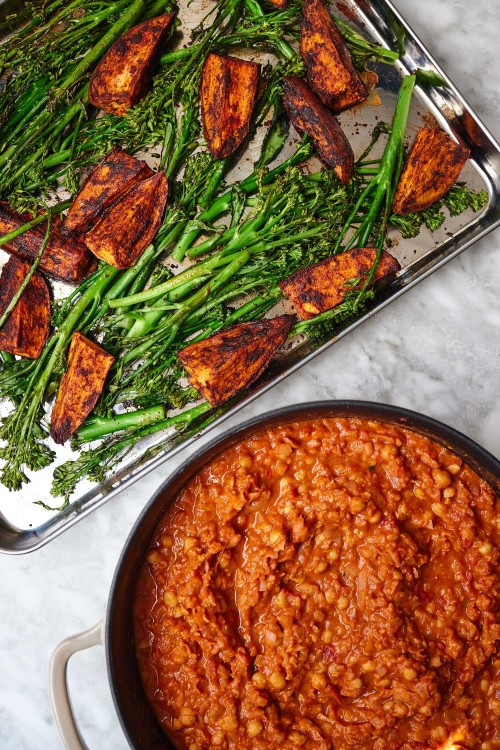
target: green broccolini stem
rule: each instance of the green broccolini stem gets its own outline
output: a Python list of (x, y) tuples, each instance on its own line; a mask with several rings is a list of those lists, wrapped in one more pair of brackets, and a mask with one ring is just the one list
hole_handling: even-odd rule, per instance
[(352, 236), (343, 249), (345, 250), (357, 245), (365, 247), (372, 234), (382, 206), (393, 189), (394, 183), (399, 177), (399, 170), (401, 166), (404, 146), (404, 138), (414, 86), (416, 81), (416, 74), (404, 76), (397, 102), (392, 128), (377, 175), (370, 181), (360, 195), (347, 219), (332, 252), (338, 252), (345, 237), (363, 206), (370, 200), (369, 208), (367, 213)]
[[(203, 232), (203, 226), (209, 224), (229, 210), (232, 198), (232, 189), (228, 191), (214, 200), (210, 206), (200, 213), (196, 219), (188, 225), (172, 251), (172, 258), (177, 261), (182, 261), (190, 247)], [(260, 176), (254, 172), (246, 178), (237, 186), (240, 191), (247, 194), (253, 193), (258, 189), (259, 184), (266, 185), (270, 184), (290, 167), (304, 162), (310, 157), (314, 150), (311, 140), (306, 136), (304, 136), (293, 154), (276, 167)]]
[(79, 443), (90, 442), (104, 436), (124, 429), (139, 428), (164, 420), (167, 415), (165, 405), (160, 405), (152, 407), (124, 413), (116, 415), (112, 417), (94, 417), (79, 429), (78, 434), (78, 439)]

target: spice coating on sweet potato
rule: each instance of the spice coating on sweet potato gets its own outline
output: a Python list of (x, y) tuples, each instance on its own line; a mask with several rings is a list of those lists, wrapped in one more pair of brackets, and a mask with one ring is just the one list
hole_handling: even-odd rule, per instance
[[(345, 297), (348, 292), (354, 289), (361, 288), (376, 259), (377, 252), (376, 248), (354, 248), (338, 255), (330, 257), (297, 272), (280, 283), (280, 287), (285, 295), (293, 304), (302, 319), (309, 319), (338, 305)], [(399, 262), (388, 253), (384, 251), (381, 256), (374, 277), (375, 282), (400, 270)], [(346, 283), (353, 279), (360, 279), (359, 285), (353, 286)]]
[(249, 131), (252, 114), (255, 104), (260, 77), (260, 64), (227, 56), (210, 53), (207, 57), (203, 66), (201, 86), (201, 111), (204, 134), (209, 149), (214, 158), (221, 159), (233, 153), (242, 142)]
[(351, 147), (336, 118), (309, 87), (306, 81), (295, 76), (283, 78), (283, 102), (292, 123), (300, 133), (305, 132), (313, 138), (318, 154), (329, 167), (333, 169), (342, 183), (347, 183), (352, 176), (354, 169), (354, 156)]
[(168, 184), (164, 173), (160, 172), (140, 182), (129, 190), (102, 218), (84, 238), (88, 248), (99, 258), (119, 269), (124, 269), (134, 265), (144, 250), (154, 237), (161, 224), (168, 195)]
[(54, 441), (59, 444), (66, 442), (71, 436), (83, 423), (94, 407), (103, 389), (106, 378), (114, 360), (113, 356), (78, 332), (74, 332), (72, 338), (68, 358), (68, 367), (62, 378), (51, 417), (50, 434)]
[[(78, 239), (62, 237), (57, 227), (57, 223), (54, 219), (49, 240), (38, 268), (57, 279), (73, 284), (78, 284), (88, 275), (94, 266), (95, 262), (91, 254), (83, 243)], [(45, 229), (44, 225), (38, 225), (20, 235), (3, 246), (4, 250), (28, 261), (33, 261), (37, 256), (45, 237)], [(29, 221), (32, 217), (25, 214), (17, 214), (5, 203), (0, 203), (0, 236), (9, 233)]]
[(268, 0), (272, 5), (278, 8), (283, 10), (287, 7), (288, 1), (289, 0)]
[(359, 74), (354, 67), (350, 54), (323, 0), (305, 0), (302, 13), (300, 51), (306, 65), (309, 82), (322, 101), (334, 111), (339, 112), (363, 102), (367, 97), (368, 91)]
[(138, 182), (152, 175), (152, 171), (146, 163), (135, 158), (115, 146), (107, 155), (89, 174), (69, 209), (64, 222), (62, 232), (67, 233), (80, 233), (88, 231), (96, 222), (101, 214)]
[(213, 406), (218, 406), (255, 381), (264, 371), (275, 352), (285, 340), (294, 320), (293, 315), (283, 315), (275, 318), (235, 325), (202, 341), (191, 344), (178, 352), (178, 358), (187, 371), (191, 385), (201, 392), (207, 401)]
[(89, 89), (89, 102), (106, 112), (122, 116), (145, 95), (151, 86), (152, 76), (175, 13), (161, 15), (143, 22), (129, 30), (110, 47), (92, 74)]
[(402, 215), (422, 211), (428, 208), (441, 198), (452, 188), (470, 155), (470, 151), (464, 144), (456, 142), (439, 127), (420, 129), (410, 150), (397, 187), (393, 203), (393, 213)]
[[(40, 355), (48, 337), (50, 326), (50, 296), (46, 281), (40, 274), (35, 273), (28, 283), (22, 295), (5, 323), (0, 329), (0, 350), (31, 359), (37, 359)], [(30, 270), (30, 264), (11, 256), (3, 268), (0, 279), (0, 316), (2, 316)]]

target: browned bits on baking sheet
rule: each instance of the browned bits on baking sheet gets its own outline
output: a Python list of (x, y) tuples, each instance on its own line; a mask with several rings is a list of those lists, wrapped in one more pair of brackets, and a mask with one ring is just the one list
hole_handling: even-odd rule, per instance
[(135, 606), (135, 645), (145, 691), (162, 725), (182, 748), (214, 748), (272, 750), (279, 748), (390, 750), (441, 749), (449, 739), (468, 749), (492, 748), (499, 707), (494, 695), (499, 663), (494, 641), (498, 636), (498, 538), (494, 531), (498, 501), (490, 487), (450, 451), (408, 430), (356, 418), (296, 422), (254, 435), (214, 459), (187, 486), (159, 524), (137, 582)]

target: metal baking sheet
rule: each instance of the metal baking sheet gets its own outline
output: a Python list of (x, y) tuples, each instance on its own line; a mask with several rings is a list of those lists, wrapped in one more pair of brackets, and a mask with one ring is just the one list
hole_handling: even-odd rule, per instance
[[(389, 0), (345, 0), (332, 8), (341, 16), (347, 13), (349, 23), (356, 25), (371, 39), (394, 49), (404, 45), (404, 53), (395, 67), (376, 65), (379, 80), (377, 91), (380, 100), (341, 115), (341, 121), (356, 155), (361, 154), (368, 143), (374, 124), (392, 119), (401, 76), (418, 68), (441, 76), (445, 85), (417, 87), (409, 119), (408, 138), (412, 138), (421, 124), (435, 120), (450, 133), (462, 138), (471, 150), (471, 158), (461, 177), (474, 189), (487, 189), (489, 198), (488, 204), (480, 214), (467, 213), (447, 220), (440, 230), (432, 234), (424, 229), (416, 239), (403, 240), (395, 233), (395, 244), (391, 251), (401, 263), (402, 271), (374, 302), (370, 309), (328, 341), (314, 344), (304, 338), (293, 341), (274, 362), (264, 377), (249, 390), (213, 414), (197, 429), (181, 436), (170, 433), (154, 435), (142, 441), (127, 455), (113, 475), (99, 485), (83, 482), (69, 504), (62, 511), (48, 511), (34, 504), (38, 499), (50, 505), (58, 504), (50, 495), (51, 477), (54, 465), (32, 476), (37, 479), (17, 493), (10, 493), (0, 485), (0, 551), (15, 554), (33, 551), (49, 541), (204, 434), (310, 360), (430, 274), (500, 225), (500, 147)], [(186, 28), (190, 28), (208, 7), (181, 0), (180, 18)], [(4, 10), (22, 9), (22, 3), (0, 2), (0, 20)], [(71, 451), (64, 447), (58, 454), (57, 464), (71, 457)]]

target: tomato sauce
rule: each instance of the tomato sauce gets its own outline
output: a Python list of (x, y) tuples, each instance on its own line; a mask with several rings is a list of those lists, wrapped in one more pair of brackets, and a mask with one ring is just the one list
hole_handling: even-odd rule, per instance
[(135, 600), (135, 648), (145, 691), (162, 726), (178, 747), (193, 750), (209, 748), (271, 750), (303, 747), (309, 750), (414, 750), (427, 748), (489, 750), (499, 747), (499, 639), (498, 499), (492, 489), (469, 467), (447, 449), (409, 430), (357, 418), (333, 418), (296, 422), (254, 434), (212, 461), (187, 485), (160, 523), (138, 577)]

